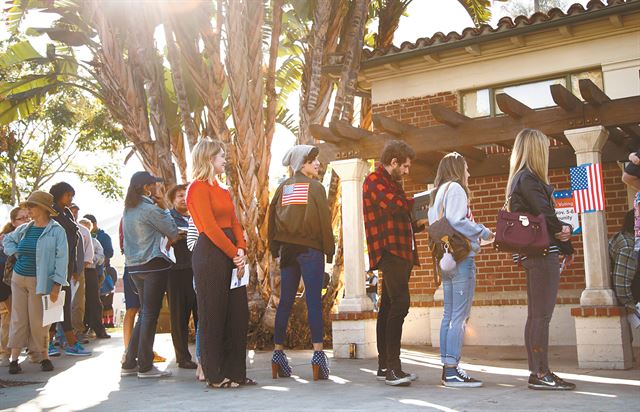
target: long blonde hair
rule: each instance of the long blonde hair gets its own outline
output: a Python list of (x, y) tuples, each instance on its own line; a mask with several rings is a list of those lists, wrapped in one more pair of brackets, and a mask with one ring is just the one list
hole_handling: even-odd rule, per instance
[(456, 182), (461, 185), (468, 198), (469, 196), (469, 189), (465, 178), (466, 168), (466, 161), (462, 155), (456, 152), (452, 152), (444, 156), (439, 163), (434, 184), (434, 189), (433, 194), (430, 199), (430, 206), (433, 206), (435, 201), (435, 195), (442, 185), (448, 182)]
[(539, 130), (525, 128), (517, 134), (510, 158), (510, 169), (508, 182), (506, 192), (506, 197), (508, 198), (512, 190), (513, 179), (516, 174), (525, 168), (531, 172), (544, 182), (549, 183), (548, 173), (549, 155), (549, 140), (547, 136)]
[(200, 140), (194, 147), (192, 153), (192, 161), (193, 165), (192, 176), (193, 180), (207, 181), (212, 184), (216, 175), (213, 161), (214, 157), (224, 150), (224, 145), (221, 141), (208, 138)]

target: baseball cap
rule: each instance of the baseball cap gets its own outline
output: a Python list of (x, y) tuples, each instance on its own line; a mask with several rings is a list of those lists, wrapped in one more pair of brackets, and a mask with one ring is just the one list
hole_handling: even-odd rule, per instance
[(148, 171), (140, 171), (135, 173), (134, 173), (130, 181), (130, 185), (137, 187), (164, 181), (164, 179), (151, 175)]

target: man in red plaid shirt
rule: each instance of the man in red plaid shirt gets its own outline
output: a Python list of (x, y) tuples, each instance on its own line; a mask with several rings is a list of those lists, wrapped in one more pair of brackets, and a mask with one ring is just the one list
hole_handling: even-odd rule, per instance
[(387, 143), (381, 155), (381, 165), (365, 179), (363, 186), (364, 219), (370, 266), (372, 270), (378, 269), (383, 272), (382, 293), (377, 322), (377, 342), (379, 366), (377, 376), (377, 380), (385, 380), (386, 384), (394, 386), (407, 386), (418, 377), (413, 374), (402, 372), (400, 360), (400, 348), (403, 323), (409, 309), (410, 299), (408, 283), (412, 268), (417, 262), (416, 244), (412, 225), (411, 214), (414, 199), (407, 199), (401, 185), (403, 175), (408, 174), (411, 162), (415, 157), (415, 151), (403, 141), (395, 140)]

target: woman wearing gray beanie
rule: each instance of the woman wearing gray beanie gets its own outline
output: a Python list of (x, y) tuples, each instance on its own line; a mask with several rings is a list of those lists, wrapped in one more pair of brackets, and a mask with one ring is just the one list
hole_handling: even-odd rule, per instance
[(275, 348), (272, 360), (272, 370), (273, 378), (291, 376), (292, 371), (283, 350), (283, 346), (289, 317), (301, 277), (304, 281), (309, 324), (311, 331), (314, 354), (311, 362), (314, 380), (327, 379), (329, 374), (326, 355), (323, 351), (322, 288), (323, 284), (325, 255), (328, 263), (332, 262), (335, 246), (331, 224), (331, 217), (325, 190), (321, 183), (317, 180), (320, 162), (317, 158), (319, 151), (317, 147), (308, 145), (297, 145), (290, 149), (283, 158), (283, 165), (293, 168), (294, 175), (282, 183), (278, 188), (272, 200), (269, 210), (268, 239), (271, 252), (274, 257), (280, 257), (281, 279), (281, 298), (276, 312), (274, 342)]

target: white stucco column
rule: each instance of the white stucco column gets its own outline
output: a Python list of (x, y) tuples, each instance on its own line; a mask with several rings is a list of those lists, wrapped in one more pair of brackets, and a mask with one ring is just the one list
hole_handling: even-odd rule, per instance
[[(607, 227), (604, 210), (590, 213), (583, 213), (581, 217), (586, 287), (581, 296), (580, 302), (581, 306), (616, 306), (617, 302), (614, 293), (611, 288), (607, 233)], [(578, 165), (589, 163), (601, 163), (601, 151), (608, 138), (608, 132), (603, 126), (595, 126), (578, 129), (566, 130), (565, 135), (575, 151)]]
[(342, 203), (342, 221), (345, 281), (345, 296), (341, 301), (338, 307), (338, 312), (358, 312), (369, 311), (373, 309), (372, 301), (366, 296), (365, 284), (364, 247), (365, 236), (364, 231), (362, 186), (365, 177), (369, 170), (369, 164), (365, 161), (358, 158), (330, 162), (332, 167), (341, 179)]

